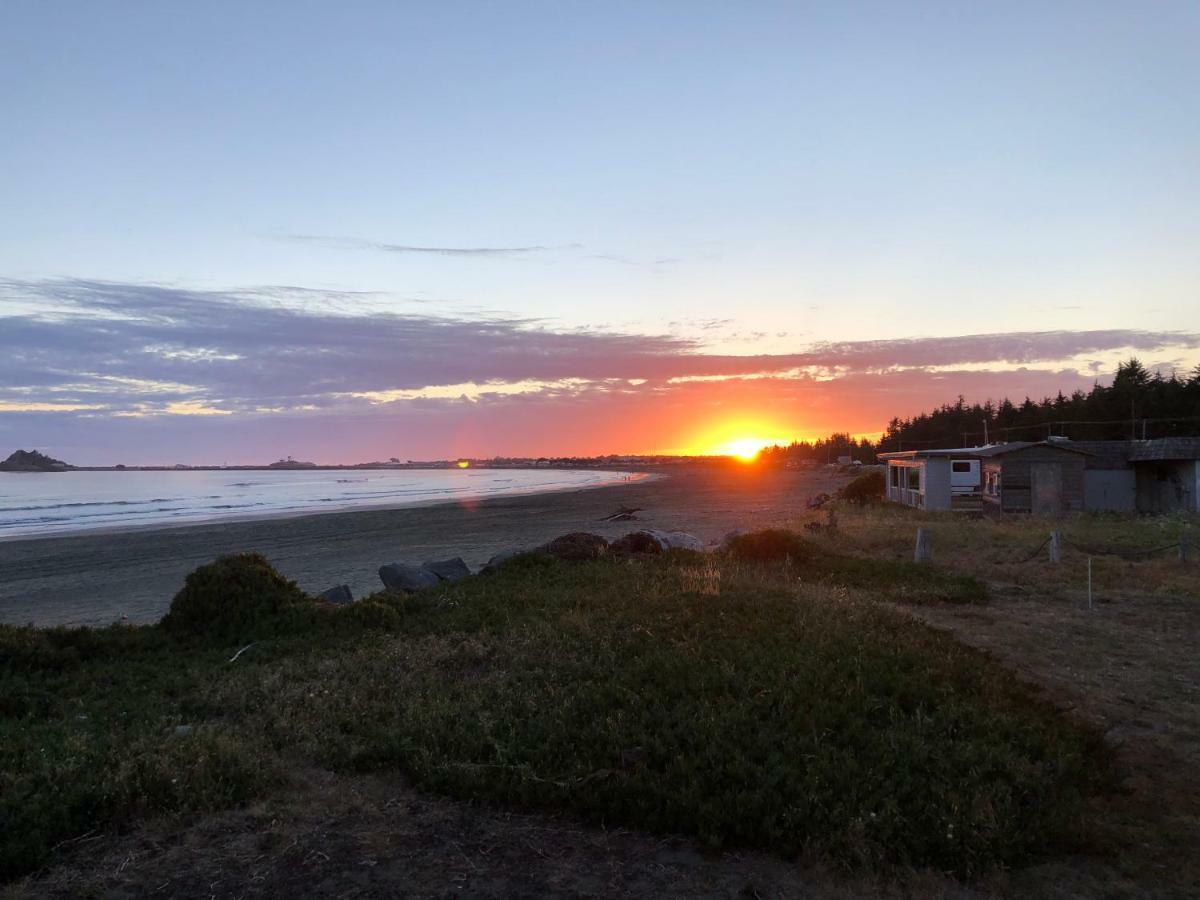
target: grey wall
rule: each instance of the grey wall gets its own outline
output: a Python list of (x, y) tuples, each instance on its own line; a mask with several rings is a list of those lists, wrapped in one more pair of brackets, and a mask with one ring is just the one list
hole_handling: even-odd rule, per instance
[(1166, 461), (1162, 462), (1140, 462), (1136, 464), (1137, 506), (1138, 512), (1159, 513), (1178, 511), (1196, 511), (1200, 506), (1197, 493), (1200, 488), (1196, 461)]
[(925, 460), (923, 489), (924, 493), (924, 508), (930, 510), (950, 510), (952, 505), (951, 472), (951, 459), (944, 457), (932, 457)]
[(1131, 512), (1136, 509), (1136, 479), (1133, 470), (1105, 469), (1084, 471), (1084, 510), (1105, 510)]

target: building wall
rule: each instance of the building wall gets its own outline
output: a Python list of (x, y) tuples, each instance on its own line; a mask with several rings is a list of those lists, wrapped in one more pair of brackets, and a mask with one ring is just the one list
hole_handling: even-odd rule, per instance
[(1159, 462), (1140, 462), (1136, 464), (1136, 507), (1139, 512), (1156, 513), (1200, 510), (1200, 461), (1163, 461)]
[[(888, 499), (929, 510), (950, 510), (952, 501), (951, 478), (951, 466), (949, 458), (934, 458), (888, 460), (886, 488)], [(908, 488), (908, 476), (911, 471), (917, 474), (919, 487), (915, 489)], [(894, 484), (898, 478), (899, 485)]]
[(932, 457), (925, 460), (923, 483), (924, 499), (924, 508), (928, 510), (950, 510), (952, 506), (951, 459), (944, 457)]
[(1084, 509), (1129, 512), (1136, 510), (1136, 478), (1133, 469), (1095, 469), (1085, 468), (1084, 477)]
[(1048, 466), (1058, 470), (1058, 512), (1081, 511), (1084, 507), (1084, 456), (1052, 447), (1035, 446), (987, 459), (984, 473), (998, 465), (1001, 479), (1001, 509), (1007, 512), (1032, 512), (1034, 466)]

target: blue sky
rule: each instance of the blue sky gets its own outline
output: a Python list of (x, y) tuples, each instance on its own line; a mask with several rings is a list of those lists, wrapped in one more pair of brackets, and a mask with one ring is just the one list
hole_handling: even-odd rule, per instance
[[(828, 342), (1122, 329), (1181, 335), (1177, 341), (1155, 339), (1150, 362), (1194, 365), (1200, 301), (1200, 6), (1193, 3), (918, 4), (538, 3), (82, 3), (8, 1), (0, 11), (0, 278), (0, 316), (55, 322), (53, 282), (124, 284), (135, 299), (148, 284), (305, 312), (519, 322), (522, 329), (661, 337), (690, 342), (683, 353), (796, 355)], [(18, 434), (58, 442), (103, 418), (116, 435), (129, 426), (104, 414), (130, 411), (107, 397), (99, 410), (56, 412), (46, 406), (79, 404), (45, 381), (22, 383), (0, 381), (0, 440)], [(1088, 379), (1138, 341), (1097, 351), (1044, 360), (1049, 380), (1067, 371)], [(221, 409), (220, 381), (197, 370), (190, 381), (200, 408)], [(803, 417), (771, 426), (796, 433), (819, 427)], [(968, 367), (1014, 368), (1001, 352)], [(243, 399), (225, 410), (247, 423), (253, 415)], [(120, 378), (154, 379), (131, 362)], [(460, 383), (493, 383), (484, 369)], [(379, 415), (407, 416), (394, 402)]]

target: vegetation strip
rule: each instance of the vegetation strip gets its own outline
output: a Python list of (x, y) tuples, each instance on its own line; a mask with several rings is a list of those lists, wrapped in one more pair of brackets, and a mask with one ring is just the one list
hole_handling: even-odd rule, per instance
[[(142, 814), (228, 808), (268, 794), (303, 763), (344, 771), (400, 770), (426, 788), (464, 798), (572, 813), (583, 820), (693, 835), (713, 846), (763, 847), (788, 855), (807, 850), (851, 865), (927, 865), (969, 875), (1074, 844), (1085, 797), (1105, 778), (1104, 751), (1096, 735), (1065, 719), (989, 658), (875, 600), (979, 602), (980, 583), (932, 568), (840, 558), (787, 531), (742, 535), (720, 556), (679, 551), (631, 561), (562, 562), (540, 553), (517, 557), (495, 572), (407, 595), (383, 593), (339, 609), (314, 603), (255, 556), (227, 558), (194, 573), (161, 626), (46, 631), (8, 627), (0, 632), (0, 872), (11, 878), (52, 859), (52, 848), (98, 827), (116, 827)], [(251, 641), (257, 645), (229, 666), (230, 656)]]

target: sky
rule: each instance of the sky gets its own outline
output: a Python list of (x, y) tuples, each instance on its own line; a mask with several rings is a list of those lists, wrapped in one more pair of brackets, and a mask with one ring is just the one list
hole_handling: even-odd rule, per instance
[(715, 451), (734, 441), (813, 438), (837, 429), (865, 435), (944, 401), (1052, 395), (1102, 382), (1130, 354), (1166, 371), (1200, 364), (1200, 4), (1182, 3), (511, 3), (279, 2), (182, 4), (6, 0), (0, 15), (0, 452), (35, 447), (76, 464), (255, 463), (287, 456), (333, 463), (385, 459)]

